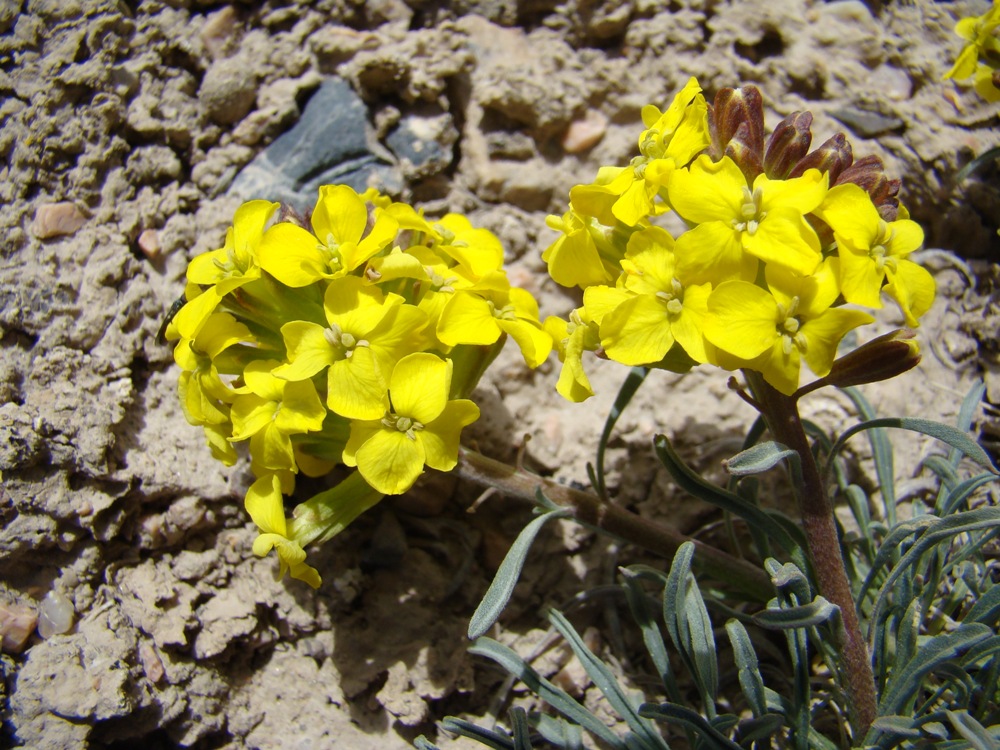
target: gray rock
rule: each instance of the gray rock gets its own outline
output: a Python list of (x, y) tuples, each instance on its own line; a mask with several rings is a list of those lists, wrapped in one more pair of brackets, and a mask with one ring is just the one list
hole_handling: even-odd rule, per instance
[(245, 200), (264, 199), (285, 202), (300, 210), (308, 209), (316, 203), (318, 187), (327, 184), (347, 184), (360, 192), (372, 185), (389, 192), (397, 192), (402, 186), (400, 172), (373, 151), (369, 135), (369, 126), (366, 106), (345, 80), (332, 77), (323, 83), (306, 105), (298, 122), (289, 130), (280, 136), (237, 175), (227, 193)]
[(426, 116), (417, 114), (408, 115), (402, 119), (397, 128), (390, 133), (386, 139), (386, 144), (399, 161), (404, 174), (409, 178), (425, 178), (443, 172), (452, 162), (454, 155), (453, 148), (458, 139), (458, 133), (448, 112)]
[(218, 60), (212, 64), (206, 73), (198, 92), (198, 98), (210, 120), (220, 125), (230, 125), (239, 122), (251, 109), (256, 98), (257, 86), (257, 77), (246, 59), (238, 56)]

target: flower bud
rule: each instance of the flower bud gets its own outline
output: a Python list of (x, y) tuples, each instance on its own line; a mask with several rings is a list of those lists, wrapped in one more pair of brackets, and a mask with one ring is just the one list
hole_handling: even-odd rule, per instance
[[(741, 151), (749, 151), (756, 155), (757, 164), (763, 159), (764, 123), (762, 97), (759, 90), (752, 85), (737, 89), (723, 88), (716, 95), (709, 119), (713, 142), (713, 158), (720, 158), (727, 151), (731, 141), (738, 136)], [(746, 128), (740, 133), (743, 124)]]
[(853, 151), (844, 133), (837, 133), (818, 148), (807, 155), (798, 162), (788, 175), (788, 179), (802, 176), (809, 168), (815, 168), (822, 172), (828, 173), (831, 186), (837, 178), (853, 162)]
[(757, 176), (763, 172), (763, 167), (760, 156), (760, 150), (754, 145), (750, 127), (745, 123), (741, 123), (739, 127), (725, 148), (725, 154), (731, 158), (740, 169), (749, 185), (753, 185)]
[(810, 129), (813, 119), (810, 112), (795, 112), (778, 123), (768, 140), (763, 166), (765, 174), (772, 179), (785, 179), (794, 167), (808, 152), (812, 136)]
[(898, 329), (872, 340), (834, 361), (830, 371), (826, 376), (800, 389), (799, 396), (825, 385), (845, 387), (887, 380), (914, 368), (920, 361), (919, 345), (915, 339), (915, 332), (910, 329)]

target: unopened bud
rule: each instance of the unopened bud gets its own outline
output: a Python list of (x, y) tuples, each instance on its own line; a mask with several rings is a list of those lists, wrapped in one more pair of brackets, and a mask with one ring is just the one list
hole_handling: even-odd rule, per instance
[(730, 143), (740, 131), (742, 124), (746, 126), (739, 138), (742, 148), (752, 151), (756, 156), (758, 164), (763, 161), (764, 123), (762, 95), (755, 86), (746, 86), (738, 89), (724, 88), (717, 93), (711, 113), (712, 133), (716, 152), (720, 155), (726, 153)]
[(737, 164), (744, 176), (748, 185), (752, 185), (757, 176), (763, 172), (760, 149), (755, 146), (750, 128), (746, 123), (741, 123), (735, 134), (729, 141), (724, 153), (731, 158)]
[(850, 166), (853, 160), (853, 151), (844, 134), (839, 132), (825, 142), (815, 150), (808, 154), (797, 163), (788, 175), (789, 179), (801, 176), (810, 168), (814, 168), (829, 175), (829, 179), (831, 186), (843, 171)]
[(793, 168), (808, 152), (812, 136), (810, 128), (814, 117), (808, 112), (795, 112), (779, 122), (768, 140), (763, 165), (764, 171), (770, 179), (786, 179)]
[(800, 389), (799, 396), (823, 386), (829, 385), (841, 388), (891, 379), (915, 367), (920, 361), (919, 345), (915, 339), (915, 332), (910, 329), (898, 329), (874, 339), (859, 347), (846, 355), (835, 360), (829, 373), (824, 377)]

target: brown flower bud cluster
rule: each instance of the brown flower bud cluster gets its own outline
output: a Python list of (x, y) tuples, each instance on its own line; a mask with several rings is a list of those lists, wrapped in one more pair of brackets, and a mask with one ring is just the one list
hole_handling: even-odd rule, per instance
[(830, 187), (850, 182), (858, 185), (868, 192), (883, 219), (888, 222), (897, 220), (899, 204), (897, 198), (901, 181), (887, 177), (881, 158), (873, 155), (854, 160), (852, 147), (843, 133), (838, 133), (810, 152), (812, 116), (810, 112), (794, 112), (779, 122), (770, 135), (765, 138), (762, 94), (754, 85), (739, 88), (722, 88), (709, 107), (709, 124), (712, 143), (707, 153), (716, 161), (727, 155), (735, 161), (750, 184), (762, 173), (772, 179), (787, 179), (800, 176), (808, 169), (815, 168), (828, 174)]

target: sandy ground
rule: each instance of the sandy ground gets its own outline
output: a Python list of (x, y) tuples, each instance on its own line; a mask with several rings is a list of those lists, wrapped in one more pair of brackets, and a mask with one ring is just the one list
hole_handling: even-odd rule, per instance
[[(903, 200), (927, 233), (927, 264), (938, 276), (939, 299), (919, 332), (927, 355), (919, 369), (898, 382), (865, 391), (881, 413), (950, 419), (975, 379), (986, 376), (989, 402), (976, 420), (985, 442), (996, 448), (1000, 379), (996, 294), (1000, 192), (993, 164), (958, 186), (953, 175), (976, 154), (1000, 143), (995, 110), (942, 77), (961, 45), (951, 31), (957, 17), (986, 9), (983, 3), (892, 2), (874, 10), (858, 2), (662, 0), (464, 0), (452, 4), (402, 0), (241, 3), (0, 1), (0, 512), (0, 612), (3, 624), (3, 744), (32, 747), (397, 748), (450, 713), (486, 714), (501, 676), (464, 653), (466, 624), (498, 561), (527, 516), (494, 497), (471, 518), (460, 510), (479, 490), (433, 477), (407, 497), (382, 504), (311, 558), (325, 579), (319, 591), (274, 576), (276, 561), (252, 556), (253, 531), (240, 506), (250, 471), (219, 466), (180, 412), (170, 349), (154, 341), (164, 311), (181, 291), (187, 260), (220, 244), (239, 198), (229, 192), (238, 173), (298, 118), (322, 80), (340, 76), (364, 104), (368, 140), (388, 185), (433, 215), (456, 209), (498, 233), (506, 245), (512, 278), (538, 295), (545, 315), (575, 307), (574, 297), (547, 281), (538, 255), (555, 236), (543, 223), (546, 213), (562, 213), (569, 186), (591, 180), (600, 164), (625, 164), (634, 150), (642, 104), (664, 104), (692, 74), (709, 90), (753, 82), (764, 92), (769, 126), (793, 110), (812, 110), (816, 143), (843, 129), (858, 155), (877, 153), (904, 183)], [(682, 377), (656, 372), (627, 412), (609, 449), (610, 479), (622, 503), (690, 531), (705, 519), (705, 510), (684, 499), (656, 466), (649, 439), (659, 431), (672, 435), (684, 456), (714, 477), (754, 415), (725, 388), (725, 375), (707, 370)], [(469, 434), (487, 454), (510, 460), (527, 433), (530, 464), (567, 481), (584, 481), (597, 436), (624, 372), (603, 362), (592, 367), (597, 397), (585, 406), (567, 404), (554, 391), (557, 362), (528, 373), (508, 347), (476, 392), (485, 417)], [(525, 651), (544, 635), (543, 608), (610, 579), (609, 543), (566, 525), (542, 536), (498, 636)], [(923, 485), (916, 466), (935, 446), (909, 434), (900, 438), (899, 479), (915, 493)], [(393, 158), (392, 136), (406, 123), (438, 156), (420, 164)], [(855, 419), (845, 399), (818, 394), (805, 407), (823, 425), (841, 427)], [(887, 308), (870, 336), (899, 325), (898, 314)], [(561, 667), (558, 653), (540, 666), (549, 675)], [(578, 625), (600, 621), (585, 611)]]

